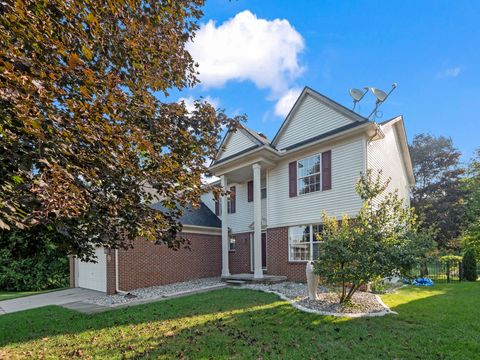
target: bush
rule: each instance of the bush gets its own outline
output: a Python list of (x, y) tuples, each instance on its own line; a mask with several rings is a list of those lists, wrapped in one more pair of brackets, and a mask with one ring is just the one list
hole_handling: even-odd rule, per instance
[[(16, 230), (0, 232), (0, 290), (7, 291), (34, 291), (65, 287), (69, 285), (69, 261), (66, 253), (58, 245), (60, 240), (57, 234), (44, 228), (38, 227), (29, 230)], [(42, 241), (38, 241), (40, 237), (44, 237)]]
[(474, 250), (472, 249), (468, 249), (465, 253), (463, 257), (463, 276), (465, 280), (470, 281), (476, 281), (477, 279), (477, 272), (476, 255)]

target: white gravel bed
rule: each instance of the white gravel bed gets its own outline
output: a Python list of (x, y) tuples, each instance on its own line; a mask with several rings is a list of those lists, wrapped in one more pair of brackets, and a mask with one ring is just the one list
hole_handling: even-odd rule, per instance
[(87, 302), (99, 305), (108, 306), (113, 306), (122, 304), (126, 304), (140, 300), (167, 297), (181, 293), (206, 289), (224, 284), (219, 280), (221, 279), (216, 277), (214, 278), (205, 278), (166, 285), (143, 288), (130, 291), (127, 295), (118, 294), (114, 295), (108, 295), (92, 298), (85, 300)]
[(308, 299), (308, 292), (306, 284), (290, 282), (284, 282), (275, 284), (246, 284), (244, 288), (276, 293), (292, 303), (292, 305), (304, 311), (337, 316), (349, 316), (353, 317), (366, 316), (378, 316), (393, 313), (381, 300), (377, 295), (368, 292), (358, 291), (353, 295), (351, 304), (346, 306), (339, 304), (339, 298), (337, 293), (330, 290), (323, 286), (319, 286), (317, 294), (319, 300), (312, 301)]

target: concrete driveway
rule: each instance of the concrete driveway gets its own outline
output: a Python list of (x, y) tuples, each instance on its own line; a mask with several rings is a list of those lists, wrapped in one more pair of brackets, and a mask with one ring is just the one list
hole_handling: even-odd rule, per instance
[(71, 288), (73, 289), (62, 290), (36, 295), (29, 296), (15, 299), (0, 301), (0, 315), (5, 314), (51, 305), (62, 305), (81, 302), (84, 300), (94, 297), (103, 296), (104, 293), (97, 291), (79, 288)]

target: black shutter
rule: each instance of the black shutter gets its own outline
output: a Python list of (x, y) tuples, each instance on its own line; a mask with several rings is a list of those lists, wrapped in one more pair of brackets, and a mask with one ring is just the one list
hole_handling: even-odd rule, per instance
[(233, 186), (231, 187), (230, 188), (230, 213), (235, 213), (236, 211), (236, 188), (237, 187)]
[(297, 195), (297, 162), (295, 161), (289, 163), (289, 197), (296, 197)]
[(215, 215), (219, 216), (220, 212), (220, 204), (218, 198), (216, 198), (215, 201)]
[(327, 151), (322, 153), (322, 191), (326, 190), (330, 190), (332, 186), (331, 171), (331, 150)]
[(247, 189), (248, 195), (247, 194), (248, 202), (253, 202), (253, 181), (248, 181), (247, 185)]

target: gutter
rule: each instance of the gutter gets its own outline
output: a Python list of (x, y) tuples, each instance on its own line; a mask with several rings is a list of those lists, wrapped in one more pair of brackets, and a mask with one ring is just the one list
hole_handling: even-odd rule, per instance
[(122, 295), (126, 295), (128, 292), (120, 290), (119, 287), (119, 270), (118, 253), (118, 249), (115, 249), (115, 292)]

